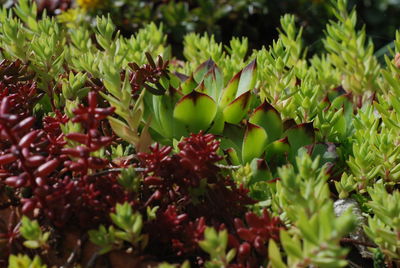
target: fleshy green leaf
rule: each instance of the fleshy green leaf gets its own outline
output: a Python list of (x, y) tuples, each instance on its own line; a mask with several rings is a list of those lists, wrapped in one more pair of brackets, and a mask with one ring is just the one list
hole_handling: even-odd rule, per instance
[(256, 73), (257, 65), (256, 60), (253, 60), (252, 62), (243, 69), (240, 77), (240, 81), (238, 87), (236, 95), (237, 96), (241, 95), (246, 92), (253, 89), (255, 85), (257, 76), (257, 71)]
[(174, 118), (180, 121), (189, 127), (190, 131), (196, 132), (207, 129), (211, 123), (214, 119), (217, 111), (217, 106), (215, 102), (212, 98), (205, 94), (194, 91), (193, 92), (183, 97), (176, 105), (174, 111)]
[(315, 138), (315, 134), (313, 128), (312, 123), (304, 123), (288, 129), (285, 134), (288, 138), (291, 147), (290, 148), (290, 157), (293, 158), (297, 153), (298, 149), (306, 145), (308, 145), (314, 143)]
[(242, 71), (241, 71), (235, 75), (229, 82), (228, 84), (224, 89), (221, 96), (220, 103), (220, 107), (224, 108), (235, 99), (239, 83), (240, 78)]
[(264, 128), (267, 133), (270, 142), (274, 141), (280, 138), (282, 134), (283, 130), (283, 124), (280, 116), (277, 110), (267, 102), (263, 102), (260, 106), (256, 108), (249, 118), (249, 122), (250, 122)]
[(287, 162), (288, 155), (290, 150), (290, 145), (289, 145), (287, 137), (273, 142), (266, 147), (265, 152), (265, 158), (267, 162), (271, 168), (273, 167), (275, 168), (284, 164)]
[(226, 107), (225, 108), (223, 112), (225, 121), (232, 124), (238, 124), (243, 118), (247, 113), (250, 107), (252, 98), (251, 92), (247, 91), (249, 92), (244, 93), (237, 98), (233, 101)]
[(208, 72), (209, 70), (215, 66), (215, 62), (212, 60), (210, 59), (200, 65), (194, 72), (193, 75), (195, 82), (198, 84), (202, 81), (204, 77)]
[(246, 131), (243, 142), (242, 151), (242, 159), (244, 163), (250, 162), (253, 159), (261, 156), (265, 149), (266, 143), (267, 145), (268, 138), (267, 134), (264, 129), (256, 125), (249, 123), (247, 125)]
[(271, 266), (274, 268), (285, 268), (287, 267), (283, 262), (281, 254), (278, 247), (275, 242), (274, 240), (270, 239), (269, 244), (268, 251), (268, 255), (270, 262)]
[(249, 185), (262, 181), (267, 181), (273, 178), (272, 177), (272, 176), (269, 168), (266, 161), (263, 159), (258, 159), (256, 158), (251, 161), (250, 167), (251, 167), (252, 174), (251, 178), (249, 182)]
[(138, 134), (133, 131), (124, 123), (118, 119), (112, 117), (108, 117), (110, 125), (113, 130), (119, 137), (132, 144), (136, 144), (139, 140)]
[(224, 84), (223, 74), (222, 73), (220, 69), (214, 64), (207, 73), (204, 77), (203, 81), (202, 83), (204, 87), (202, 92), (208, 95), (213, 98), (216, 102), (219, 100)]

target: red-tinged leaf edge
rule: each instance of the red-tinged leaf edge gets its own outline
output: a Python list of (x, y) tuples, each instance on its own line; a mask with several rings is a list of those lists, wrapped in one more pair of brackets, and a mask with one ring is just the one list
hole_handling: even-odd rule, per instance
[(250, 91), (247, 91), (241, 95), (233, 101), (226, 107), (225, 107), (223, 112), (225, 121), (232, 124), (238, 124), (243, 118), (247, 113), (250, 107), (252, 96)]

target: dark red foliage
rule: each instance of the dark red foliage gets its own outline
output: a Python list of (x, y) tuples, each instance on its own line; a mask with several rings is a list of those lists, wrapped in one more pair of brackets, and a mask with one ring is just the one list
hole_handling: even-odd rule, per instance
[(194, 175), (198, 178), (191, 178), (190, 183), (194, 186), (198, 186), (201, 178), (210, 178), (209, 182), (215, 182), (215, 174), (218, 174), (219, 168), (214, 164), (223, 158), (216, 153), (219, 147), (219, 141), (215, 140), (214, 136), (210, 134), (204, 135), (201, 133), (199, 134), (191, 134), (189, 138), (183, 139), (185, 140), (178, 145), (180, 151), (178, 154), (180, 161), (179, 161), (183, 168), (187, 170), (190, 174)]
[[(219, 143), (212, 134), (193, 134), (178, 144), (179, 152), (170, 156), (171, 147), (161, 147), (157, 145), (151, 148), (151, 153), (142, 153), (138, 154), (141, 163), (144, 168), (144, 183), (140, 198), (144, 206), (158, 206), (157, 217), (146, 225), (146, 232), (150, 234), (150, 241), (147, 251), (152, 252), (161, 252), (167, 260), (169, 256), (179, 256), (190, 259), (199, 265), (205, 261), (206, 257), (198, 246), (198, 242), (203, 239), (203, 233), (206, 225), (211, 225), (218, 229), (226, 228), (235, 235), (234, 218), (243, 216), (247, 210), (246, 206), (255, 202), (247, 196), (248, 190), (238, 186), (228, 177), (224, 176), (220, 168), (216, 164), (223, 158), (217, 154)], [(197, 259), (192, 258), (197, 255)]]
[(55, 111), (55, 115), (54, 117), (50, 116), (45, 116), (43, 119), (43, 129), (49, 134), (53, 136), (58, 136), (62, 134), (61, 127), (62, 124), (66, 124), (69, 120), (69, 118), (64, 113), (64, 115), (58, 110)]
[(71, 222), (80, 224), (74, 228), (89, 227), (109, 221), (109, 214), (114, 208), (117, 203), (122, 203), (129, 199), (123, 188), (117, 182), (117, 173), (106, 173), (96, 176), (95, 171), (109, 167), (109, 160), (92, 156), (91, 153), (110, 144), (112, 138), (104, 136), (99, 129), (100, 121), (113, 112), (113, 108), (97, 108), (97, 94), (91, 92), (88, 99), (89, 107), (80, 106), (73, 111), (76, 115), (71, 121), (81, 123), (85, 131), (84, 133), (69, 133), (67, 137), (82, 144), (71, 149), (66, 147), (67, 142), (60, 128), (61, 124), (65, 124), (69, 119), (56, 111), (55, 117), (44, 117), (42, 129), (35, 126), (35, 118), (12, 113), (11, 96), (5, 96), (0, 103), (0, 134), (1, 138), (0, 167), (0, 174), (1, 182), (14, 189), (22, 204), (22, 212), (31, 214), (35, 209), (35, 215), (44, 217), (58, 227), (67, 226)]
[[(163, 94), (165, 90), (160, 83), (160, 80), (162, 77), (169, 78), (168, 70), (168, 66), (169, 62), (167, 61), (164, 62), (162, 58), (159, 56), (156, 64), (150, 54), (146, 52), (146, 56), (149, 63), (144, 65), (140, 67), (135, 63), (130, 63), (129, 65), (133, 71), (129, 75), (129, 81), (131, 85), (132, 89), (132, 95), (136, 96), (139, 91), (144, 88), (153, 94), (159, 95)], [(155, 88), (148, 83), (154, 84), (156, 88)], [(122, 77), (124, 80), (125, 75), (123, 72)]]
[(268, 212), (269, 211), (264, 210), (262, 215), (259, 216), (252, 212), (247, 212), (245, 216), (247, 227), (241, 219), (237, 218), (234, 220), (237, 237), (230, 235), (230, 244), (237, 249), (237, 259), (239, 264), (244, 265), (241, 267), (256, 267), (257, 264), (260, 265), (259, 260), (266, 259), (267, 251), (267, 244), (270, 239), (274, 239), (275, 241), (279, 241), (279, 232), (284, 226), (279, 217), (271, 217)]
[(9, 97), (10, 106), (10, 110), (9, 112), (17, 114), (24, 117), (31, 115), (31, 112), (34, 105), (40, 98), (42, 95), (37, 92), (36, 82), (33, 81), (34, 73), (28, 71), (28, 66), (23, 64), (19, 61), (11, 62), (6, 60), (0, 61), (0, 100), (6, 97)]
[[(149, 238), (147, 248), (134, 254), (147, 255), (161, 261), (181, 262), (188, 259), (196, 266), (203, 266), (209, 257), (197, 244), (204, 239), (205, 226), (211, 226), (219, 230), (226, 229), (229, 233), (229, 248), (237, 248), (237, 256), (231, 267), (239, 268), (258, 267), (265, 261), (269, 238), (278, 240), (279, 230), (284, 227), (278, 218), (271, 218), (266, 210), (261, 217), (247, 211), (249, 206), (256, 202), (248, 196), (248, 189), (236, 184), (219, 165), (223, 158), (218, 153), (220, 143), (213, 135), (204, 133), (192, 134), (177, 145), (177, 152), (173, 152), (172, 147), (156, 145), (150, 148), (150, 153), (133, 154), (120, 161), (108, 158), (111, 150), (110, 145), (116, 140), (105, 119), (113, 114), (115, 109), (102, 100), (98, 93), (102, 87), (98, 84), (74, 110), (71, 118), (54, 109), (53, 115), (45, 115), (41, 121), (32, 116), (33, 106), (40, 96), (26, 66), (20, 63), (3, 61), (0, 66), (0, 211), (10, 207), (36, 218), (47, 227), (54, 227), (59, 231), (74, 229), (96, 229), (99, 224), (111, 225), (110, 214), (118, 203), (128, 202), (144, 216), (143, 231)], [(157, 64), (148, 56), (149, 64), (139, 67), (133, 63), (130, 81), (135, 92), (144, 88), (156, 94), (162, 93), (161, 78), (168, 76), (167, 65), (160, 58)], [(128, 192), (117, 182), (118, 174), (114, 168), (128, 167), (133, 162), (138, 171), (136, 175), (141, 179), (138, 192)], [(0, 249), (7, 249), (7, 254), (16, 252), (15, 242), (19, 235), (14, 223), (7, 227), (0, 221)], [(82, 132), (63, 133), (61, 127), (71, 122), (82, 125)], [(147, 215), (147, 209), (157, 207), (154, 217)], [(106, 156), (99, 156), (100, 148)]]
[(73, 173), (86, 175), (89, 169), (96, 170), (104, 168), (109, 164), (108, 160), (93, 156), (90, 154), (104, 147), (110, 145), (112, 141), (112, 137), (102, 135), (99, 129), (100, 121), (113, 113), (115, 109), (114, 107), (100, 108), (97, 107), (97, 92), (89, 92), (88, 101), (89, 106), (85, 107), (81, 105), (73, 110), (75, 116), (72, 120), (72, 122), (81, 124), (87, 132), (85, 133), (67, 133), (65, 138), (83, 144), (74, 148), (63, 148), (61, 152), (74, 158), (79, 158), (77, 161), (69, 160), (64, 163)]

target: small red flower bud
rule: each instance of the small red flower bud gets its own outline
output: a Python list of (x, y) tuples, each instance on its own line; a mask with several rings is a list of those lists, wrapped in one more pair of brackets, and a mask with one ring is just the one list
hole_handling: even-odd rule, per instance
[(9, 98), (11, 97), (7, 96), (5, 97), (4, 97), (0, 105), (0, 114), (2, 114), (2, 115), (7, 113), (10, 107), (10, 102)]
[(65, 154), (75, 157), (79, 157), (81, 153), (77, 149), (73, 148), (62, 148), (61, 151), (64, 155)]

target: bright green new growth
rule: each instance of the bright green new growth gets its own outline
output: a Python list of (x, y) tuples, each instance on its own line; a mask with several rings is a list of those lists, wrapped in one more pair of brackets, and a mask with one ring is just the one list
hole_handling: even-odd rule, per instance
[(41, 248), (43, 249), (48, 247), (48, 246), (47, 242), (50, 236), (50, 232), (43, 232), (40, 227), (38, 221), (34, 220), (35, 221), (31, 221), (28, 217), (24, 216), (23, 215), (21, 222), (20, 233), (22, 236), (26, 241), (23, 242), (24, 246), (25, 246), (31, 249), (36, 249)]
[(133, 213), (131, 205), (127, 203), (121, 204), (117, 204), (116, 209), (116, 213), (111, 213), (110, 216), (112, 221), (118, 229), (111, 225), (107, 230), (105, 226), (101, 225), (98, 230), (91, 230), (88, 232), (90, 241), (97, 245), (101, 248), (98, 254), (105, 254), (121, 247), (124, 241), (128, 242), (134, 249), (144, 249), (148, 242), (148, 236), (141, 233), (143, 225), (143, 220), (142, 215), (138, 212)]
[(280, 168), (278, 172), (281, 179), (277, 184), (272, 197), (272, 209), (289, 220), (293, 227), (287, 231), (282, 230), (280, 234), (281, 242), (284, 250), (287, 255), (286, 261), (283, 260), (275, 242), (271, 240), (269, 246), (269, 257), (272, 267), (306, 267), (313, 265), (320, 267), (343, 267), (347, 265), (347, 261), (341, 258), (347, 255), (348, 250), (340, 246), (340, 239), (353, 230), (357, 223), (350, 210), (338, 217), (334, 214), (333, 203), (330, 199), (330, 194), (327, 182), (328, 177), (325, 168), (319, 168), (319, 159), (312, 160), (306, 153), (295, 159), (299, 169), (295, 170), (293, 166), (287, 166)]
[(227, 252), (226, 251), (228, 243), (228, 234), (227, 230), (225, 230), (218, 232), (213, 228), (207, 227), (204, 233), (204, 240), (199, 242), (199, 246), (206, 252), (210, 255), (210, 260), (205, 265), (206, 268), (222, 268), (227, 266), (233, 259), (235, 257), (236, 251), (235, 249), (232, 249)]
[(37, 256), (36, 256), (32, 259), (25, 255), (11, 255), (9, 258), (9, 263), (8, 268), (47, 268), (47, 265), (42, 264), (41, 259)]
[(368, 225), (364, 227), (366, 233), (379, 247), (384, 254), (390, 259), (400, 259), (400, 241), (399, 237), (400, 231), (400, 192), (396, 190), (389, 194), (381, 181), (374, 185), (374, 187), (369, 187), (368, 190), (372, 200), (367, 205), (372, 208), (374, 215), (368, 217)]
[(287, 255), (286, 261), (283, 260), (275, 242), (270, 239), (269, 246), (269, 255), (270, 263), (274, 268), (293, 267), (304, 267), (315, 266), (323, 268), (326, 267), (345, 267), (349, 263), (343, 258), (347, 255), (348, 250), (340, 246), (340, 239), (345, 236), (354, 229), (355, 225), (354, 218), (350, 211), (337, 218), (330, 203), (324, 205), (319, 212), (311, 217), (306, 216), (304, 212), (299, 212), (299, 219), (294, 229), (287, 231), (283, 230), (280, 234), (281, 243), (284, 251)]
[(364, 27), (360, 32), (355, 29), (357, 19), (355, 9), (349, 13), (347, 11), (347, 0), (333, 1), (334, 5), (333, 11), (338, 22), (331, 21), (327, 26), (326, 35), (324, 42), (325, 47), (329, 54), (330, 59), (334, 65), (339, 71), (341, 75), (341, 83), (344, 89), (352, 92), (359, 102), (366, 99), (374, 92), (380, 91), (377, 82), (380, 67), (374, 55), (374, 49), (371, 39), (366, 44), (366, 33)]
[(184, 49), (183, 53), (187, 61), (186, 65), (184, 68), (185, 73), (193, 72), (195, 67), (210, 59), (216, 63), (221, 69), (224, 75), (225, 82), (228, 82), (231, 77), (242, 69), (248, 61), (245, 59), (248, 49), (248, 42), (247, 38), (232, 38), (229, 46), (224, 46), (220, 43), (216, 42), (213, 35), (210, 36), (206, 33), (202, 36), (193, 33), (185, 36), (184, 41)]
[[(400, 177), (400, 32), (396, 34), (395, 49), (391, 55), (385, 55), (386, 66), (379, 65), (374, 54), (372, 42), (368, 40), (365, 28), (357, 31), (355, 9), (348, 13), (346, 0), (333, 1), (336, 19), (327, 25), (324, 43), (327, 53), (307, 58), (307, 49), (302, 42), (302, 28), (296, 29), (295, 16), (287, 15), (282, 17), (279, 38), (270, 47), (254, 52), (248, 57), (248, 40), (234, 38), (227, 47), (215, 41), (213, 36), (192, 34), (185, 37), (183, 54), (187, 60), (182, 66), (170, 64), (170, 78), (160, 82), (165, 90), (160, 96), (143, 89), (134, 99), (128, 73), (133, 71), (128, 64), (134, 62), (140, 66), (148, 62), (144, 52), (149, 52), (153, 58), (160, 55), (166, 60), (173, 59), (161, 26), (150, 24), (133, 36), (127, 38), (120, 34), (109, 17), (97, 18), (94, 28), (87, 24), (66, 25), (44, 15), (41, 20), (37, 19), (36, 5), (27, 0), (21, 0), (15, 10), (0, 10), (0, 36), (1, 58), (29, 63), (29, 69), (35, 73), (39, 91), (46, 93), (34, 110), (48, 115), (52, 108), (63, 108), (67, 116), (86, 97), (89, 89), (87, 85), (98, 79), (106, 89), (100, 95), (116, 109), (115, 115), (108, 119), (114, 132), (130, 146), (113, 148), (113, 156), (124, 157), (134, 150), (139, 151), (143, 133), (151, 135), (151, 140), (170, 145), (192, 132), (202, 131), (220, 135), (222, 151), (226, 153), (228, 164), (243, 166), (232, 175), (239, 184), (243, 183), (250, 188), (250, 195), (261, 202), (253, 210), (269, 207), (287, 223), (287, 230), (281, 232), (282, 250), (273, 240), (269, 244), (269, 262), (274, 267), (313, 266), (324, 267), (340, 267), (346, 265), (344, 258), (348, 251), (340, 246), (340, 240), (353, 229), (356, 220), (348, 213), (336, 218), (333, 209), (332, 197), (337, 195), (339, 199), (356, 197), (361, 206), (368, 204), (370, 216), (364, 229), (367, 235), (377, 244), (387, 260), (399, 261), (399, 194), (397, 190)], [(100, 255), (119, 248), (126, 242), (136, 249), (146, 247), (147, 236), (142, 233), (143, 217), (128, 204), (116, 206), (116, 213), (111, 215), (114, 225), (107, 228), (103, 226), (89, 232), (90, 240), (101, 248)], [(229, 263), (236, 253), (227, 250), (226, 232), (207, 229), (204, 241), (199, 245), (211, 256), (208, 267), (220, 267)], [(40, 229), (38, 222), (23, 218), (20, 233), (26, 240), (23, 245), (33, 249), (45, 248), (50, 234)], [(118, 181), (128, 192), (139, 192), (140, 180), (133, 169), (122, 170)], [(43, 267), (38, 258), (11, 256), (10, 267)], [(69, 122), (61, 127), (64, 133), (83, 131), (80, 125)], [(147, 218), (154, 217), (158, 207), (147, 208)], [(327, 161), (334, 166), (328, 175)], [(183, 76), (173, 75), (172, 71), (183, 72)], [(77, 145), (69, 140), (67, 147)], [(269, 183), (279, 176), (278, 183)], [(303, 151), (308, 150), (312, 157)]]

